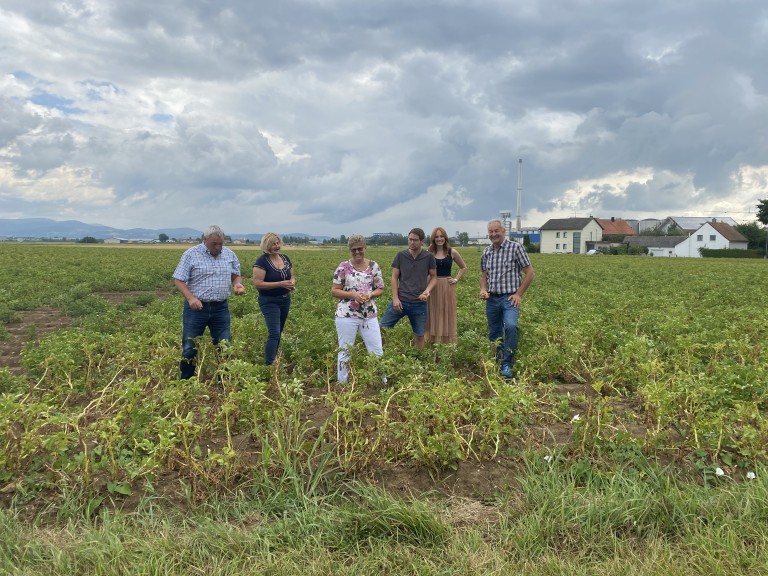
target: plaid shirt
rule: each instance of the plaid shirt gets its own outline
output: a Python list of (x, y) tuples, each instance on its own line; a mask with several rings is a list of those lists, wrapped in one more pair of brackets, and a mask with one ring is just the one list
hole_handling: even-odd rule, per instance
[(194, 296), (202, 301), (220, 301), (225, 300), (229, 297), (233, 274), (240, 276), (240, 264), (236, 254), (227, 247), (223, 247), (218, 257), (212, 257), (204, 243), (200, 243), (184, 252), (172, 278), (184, 281)]
[(515, 292), (520, 288), (522, 277), (522, 269), (532, 265), (522, 245), (505, 238), (498, 250), (492, 245), (487, 246), (481, 257), (481, 271), (486, 273), (488, 292), (500, 294), (510, 294)]

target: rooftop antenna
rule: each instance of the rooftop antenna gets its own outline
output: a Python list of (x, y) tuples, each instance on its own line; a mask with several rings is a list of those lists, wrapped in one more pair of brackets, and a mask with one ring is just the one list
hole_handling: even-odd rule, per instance
[(521, 223), (522, 199), (522, 159), (519, 159), (518, 164), (518, 177), (517, 200), (516, 225), (516, 231), (520, 234), (522, 230)]

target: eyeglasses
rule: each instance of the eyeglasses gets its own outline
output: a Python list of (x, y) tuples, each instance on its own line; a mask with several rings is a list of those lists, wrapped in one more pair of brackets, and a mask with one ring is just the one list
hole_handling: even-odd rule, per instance
[(364, 252), (365, 248), (363, 247), (360, 247), (356, 248), (350, 248), (350, 251), (354, 253), (359, 252)]

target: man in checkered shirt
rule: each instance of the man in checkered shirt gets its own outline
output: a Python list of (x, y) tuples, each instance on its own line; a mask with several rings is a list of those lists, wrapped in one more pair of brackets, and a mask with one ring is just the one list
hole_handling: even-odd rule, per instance
[(525, 250), (521, 244), (506, 239), (504, 226), (500, 220), (491, 220), (488, 224), (488, 234), (491, 244), (484, 251), (481, 258), (480, 298), (486, 301), (486, 310), (489, 338), (492, 342), (497, 342), (496, 358), (501, 367), (501, 375), (505, 378), (512, 378), (518, 341), (518, 317), (522, 297), (534, 278), (535, 273)]
[(213, 225), (206, 229), (201, 243), (185, 251), (173, 275), (176, 287), (185, 297), (183, 316), (182, 359), (180, 363), (181, 379), (191, 378), (195, 372), (196, 349), (194, 339), (204, 334), (206, 327), (209, 328), (214, 345), (230, 341), (230, 313), (227, 305), (231, 287), (237, 296), (246, 293), (241, 281), (240, 264), (234, 252), (224, 246), (224, 234), (220, 227)]

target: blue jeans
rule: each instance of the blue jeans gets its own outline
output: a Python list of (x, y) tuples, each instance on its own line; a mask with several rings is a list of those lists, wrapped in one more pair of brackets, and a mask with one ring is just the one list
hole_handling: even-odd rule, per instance
[(290, 294), (286, 294), (282, 296), (258, 295), (258, 303), (266, 324), (268, 335), (265, 345), (265, 361), (267, 365), (272, 365), (277, 355), (282, 333), (290, 310), (291, 298)]
[(194, 340), (204, 334), (206, 327), (209, 328), (214, 345), (230, 340), (230, 314), (227, 301), (218, 302), (203, 303), (202, 310), (193, 310), (185, 300), (183, 314), (182, 357), (180, 364), (181, 379), (191, 378), (195, 372), (195, 361), (197, 353)]
[(509, 299), (509, 295), (490, 296), (486, 303), (486, 311), (489, 339), (493, 342), (498, 342), (496, 353), (496, 359), (503, 364), (514, 364), (514, 355), (518, 346), (518, 323), (519, 309), (515, 307)]
[(402, 313), (395, 310), (392, 302), (390, 302), (380, 321), (381, 328), (389, 329), (393, 328), (403, 317), (407, 316), (409, 320), (414, 335), (419, 336), (424, 336), (426, 327), (427, 309), (427, 302), (407, 302), (401, 301), (402, 309)]

